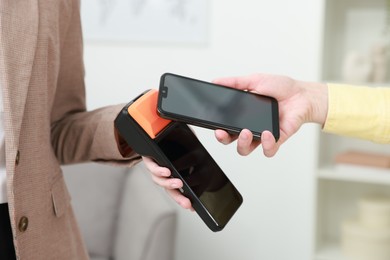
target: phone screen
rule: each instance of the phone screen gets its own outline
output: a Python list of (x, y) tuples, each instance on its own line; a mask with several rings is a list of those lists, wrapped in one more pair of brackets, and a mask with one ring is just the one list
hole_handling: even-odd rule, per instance
[(268, 130), (272, 132), (276, 139), (279, 135), (278, 120), (277, 103), (275, 99), (268, 97), (259, 95), (249, 92), (234, 89), (172, 74), (164, 74), (161, 80), (159, 98), (159, 111), (161, 115), (176, 120), (182, 120), (188, 123), (213, 128), (221, 128), (238, 132), (245, 128), (250, 130), (255, 134), (261, 134), (264, 130)]
[(183, 127), (179, 124), (174, 124), (161, 135), (156, 138), (157, 144), (172, 164), (191, 188), (213, 218), (219, 225), (224, 226), (234, 214), (242, 202), (242, 198), (240, 194), (200, 142), (194, 135), (192, 131), (187, 127)]

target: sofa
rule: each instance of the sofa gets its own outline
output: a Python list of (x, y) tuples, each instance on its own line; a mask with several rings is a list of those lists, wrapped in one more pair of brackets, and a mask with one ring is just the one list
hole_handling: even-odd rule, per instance
[(152, 182), (150, 174), (142, 162), (131, 168), (125, 168), (92, 163), (63, 166), (64, 175), (72, 198), (72, 204), (88, 251), (92, 260), (173, 260), (177, 219), (176, 206), (163, 190)]

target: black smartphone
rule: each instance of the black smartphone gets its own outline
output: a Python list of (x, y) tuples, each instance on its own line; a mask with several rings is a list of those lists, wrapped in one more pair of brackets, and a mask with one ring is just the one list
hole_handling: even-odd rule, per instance
[(192, 131), (185, 123), (163, 119), (157, 115), (157, 104), (158, 90), (151, 90), (142, 94), (125, 106), (115, 119), (115, 126), (119, 133), (133, 150), (141, 155), (151, 157), (160, 165), (169, 168), (172, 173), (172, 177), (179, 178), (183, 181), (184, 186), (180, 191), (189, 198), (194, 209), (209, 228), (213, 231), (219, 231), (223, 229), (243, 202), (242, 196), (204, 147)]
[(248, 129), (252, 132), (255, 139), (260, 139), (262, 131), (267, 130), (271, 131), (277, 141), (280, 135), (279, 122), (278, 103), (274, 98), (232, 88), (186, 77), (170, 73), (166, 73), (161, 76), (160, 82), (157, 108), (158, 112), (161, 117), (211, 129), (223, 129), (233, 134), (237, 134), (244, 128)]

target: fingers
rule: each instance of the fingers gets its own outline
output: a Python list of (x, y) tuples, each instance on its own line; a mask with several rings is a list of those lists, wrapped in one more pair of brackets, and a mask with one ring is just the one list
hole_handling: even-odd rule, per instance
[(244, 156), (248, 155), (259, 146), (261, 142), (253, 140), (253, 135), (250, 130), (246, 129), (243, 129), (240, 133), (237, 143), (237, 151), (240, 155)]
[(178, 203), (182, 208), (193, 210), (190, 200), (186, 197), (180, 193), (178, 189), (183, 187), (183, 183), (180, 179), (176, 178), (170, 178), (171, 174), (170, 170), (167, 168), (159, 166), (153, 159), (146, 157), (142, 157), (144, 163), (147, 168), (152, 174), (152, 180), (158, 185), (164, 188), (172, 199)]
[(274, 156), (277, 152), (279, 148), (279, 144), (277, 143), (276, 142), (274, 137), (271, 132), (267, 131), (262, 132), (261, 141), (254, 140), (253, 138), (253, 134), (247, 129), (245, 129), (241, 131), (237, 141), (237, 151), (240, 155), (245, 156), (250, 154), (251, 153), (261, 144), (263, 149), (263, 152), (266, 157), (270, 157)]
[(247, 129), (243, 129), (240, 133), (238, 138), (237, 145), (237, 151), (240, 155), (244, 156), (249, 154), (253, 151), (251, 149), (251, 145), (253, 138), (253, 136), (251, 132)]
[(231, 143), (237, 139), (237, 136), (234, 136), (227, 133), (226, 131), (218, 129), (219, 130), (215, 130), (215, 136), (217, 140), (221, 143), (226, 145)]
[(185, 209), (189, 209), (193, 211), (194, 210), (192, 207), (190, 200), (186, 197), (179, 191), (175, 189), (175, 190), (170, 189), (166, 189), (167, 192), (171, 198), (183, 208)]
[(275, 155), (279, 148), (279, 145), (276, 141), (274, 137), (271, 132), (267, 131), (265, 131), (262, 133), (261, 140), (262, 146), (264, 155), (267, 157), (271, 157)]
[(231, 143), (237, 139), (237, 151), (240, 155), (244, 156), (248, 155), (252, 152), (262, 143), (263, 148), (263, 152), (265, 156), (270, 157), (274, 156), (278, 150), (278, 146), (275, 141), (275, 139), (272, 134), (272, 133), (268, 131), (264, 131), (262, 134), (261, 141), (254, 140), (253, 135), (251, 131), (247, 129), (243, 129), (240, 133), (238, 137), (236, 136), (229, 135), (226, 131), (222, 130), (215, 130), (215, 136), (219, 142), (227, 145)]
[(169, 177), (171, 174), (170, 170), (167, 168), (159, 166), (154, 160), (148, 157), (142, 157), (143, 161), (144, 161), (145, 165), (150, 172), (154, 175), (160, 177)]
[(171, 174), (168, 168), (162, 167), (155, 163), (151, 158), (143, 157), (143, 159), (147, 168), (152, 174), (152, 178), (154, 182), (158, 185), (163, 187), (167, 189), (176, 189), (180, 188), (184, 185), (183, 184), (181, 180), (177, 178), (169, 178)]
[(159, 177), (154, 175), (152, 175), (152, 178), (155, 183), (160, 186), (166, 189), (178, 189), (183, 187), (183, 183), (180, 179), (176, 178)]

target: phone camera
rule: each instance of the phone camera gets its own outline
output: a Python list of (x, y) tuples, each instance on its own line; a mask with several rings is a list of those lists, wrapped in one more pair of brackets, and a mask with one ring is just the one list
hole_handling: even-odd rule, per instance
[(162, 88), (162, 89), (161, 93), (162, 91), (162, 95), (165, 99), (166, 98), (168, 93), (168, 89), (169, 88), (166, 87)]

